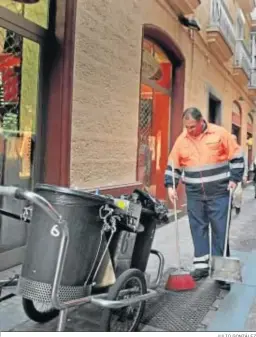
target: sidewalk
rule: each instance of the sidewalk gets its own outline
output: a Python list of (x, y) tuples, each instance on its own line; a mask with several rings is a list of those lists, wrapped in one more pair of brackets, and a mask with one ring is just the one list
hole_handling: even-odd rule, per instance
[[(160, 297), (155, 301), (150, 302), (147, 307), (140, 330), (145, 331), (187, 331), (195, 329), (213, 331), (256, 331), (256, 201), (253, 197), (253, 186), (248, 186), (244, 193), (244, 204), (240, 216), (233, 215), (230, 238), (231, 242), (232, 255), (240, 258), (243, 264), (243, 272), (244, 284), (233, 285), (230, 292), (220, 292), (212, 280), (208, 279), (198, 285), (198, 289), (191, 292), (176, 293), (172, 292), (166, 292), (163, 288), (159, 290)], [(28, 319), (23, 311), (20, 297), (15, 297), (0, 303), (1, 318), (0, 325), (2, 331), (54, 331), (56, 327), (56, 320), (43, 325), (36, 324)], [(155, 236), (153, 247), (161, 251), (165, 258), (165, 277), (169, 277), (167, 272), (177, 266), (177, 257), (175, 253), (175, 225), (171, 223), (158, 229)], [(67, 331), (93, 331), (98, 330), (98, 323), (100, 312), (92, 308), (84, 307), (75, 310), (69, 316)], [(179, 220), (182, 265), (186, 268), (191, 269), (193, 257), (193, 248), (187, 216)], [(156, 260), (152, 257), (149, 261), (147, 270), (153, 280), (156, 273)], [(5, 278), (7, 273), (12, 274), (14, 270), (0, 273), (0, 279)]]
[(256, 199), (253, 199), (254, 195), (253, 186), (249, 186), (245, 191), (244, 196), (244, 206), (240, 215), (234, 219), (231, 229), (231, 254), (235, 257), (239, 258), (243, 267), (242, 269), (243, 283), (233, 285), (230, 292), (225, 298), (215, 316), (210, 323), (207, 329), (209, 331), (256, 331)]

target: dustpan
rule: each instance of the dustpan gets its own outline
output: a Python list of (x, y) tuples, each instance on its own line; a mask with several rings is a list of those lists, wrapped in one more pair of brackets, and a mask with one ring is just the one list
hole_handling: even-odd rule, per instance
[(227, 257), (227, 252), (228, 242), (229, 230), (231, 214), (231, 208), (233, 191), (230, 189), (229, 201), (227, 221), (225, 238), (224, 251), (223, 256), (212, 256), (212, 263), (211, 267), (212, 273), (212, 278), (217, 281), (223, 281), (229, 283), (242, 283), (241, 264), (240, 259), (231, 257)]

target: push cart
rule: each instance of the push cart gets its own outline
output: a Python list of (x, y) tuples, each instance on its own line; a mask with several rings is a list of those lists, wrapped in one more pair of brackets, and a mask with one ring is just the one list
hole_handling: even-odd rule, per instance
[[(0, 195), (21, 200), (26, 200), (30, 205), (21, 217), (1, 210), (2, 215), (14, 217), (28, 223), (29, 231), (25, 257), (21, 273), (16, 279), (1, 281), (0, 286), (13, 286), (17, 281), (17, 294), (21, 296), (24, 309), (26, 313), (32, 320), (42, 323), (49, 321), (58, 316), (57, 331), (64, 331), (68, 312), (70, 308), (90, 303), (103, 308), (100, 324), (101, 331), (135, 331), (140, 323), (145, 307), (145, 301), (159, 295), (156, 291), (162, 277), (164, 266), (164, 257), (159, 251), (151, 249), (156, 227), (160, 222), (168, 222), (168, 210), (150, 195), (137, 189), (131, 195), (118, 198), (90, 193), (79, 190), (59, 187), (51, 185), (41, 184), (36, 186), (33, 192), (15, 187), (0, 186)], [(156, 255), (159, 261), (156, 280), (150, 284), (146, 281), (145, 272), (150, 253)], [(44, 311), (37, 305), (44, 305)]]

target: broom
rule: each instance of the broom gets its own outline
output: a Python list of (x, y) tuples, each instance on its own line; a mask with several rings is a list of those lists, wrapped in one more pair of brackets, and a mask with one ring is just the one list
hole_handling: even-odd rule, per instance
[[(178, 258), (178, 270), (172, 274), (169, 275), (165, 288), (168, 290), (178, 291), (191, 290), (195, 288), (196, 284), (194, 280), (190, 274), (182, 270), (181, 265), (180, 247), (179, 232), (178, 221), (177, 210), (176, 197), (173, 204), (174, 206), (175, 225), (176, 235), (176, 250)], [(172, 173), (173, 187), (174, 191), (176, 191), (175, 184), (175, 177), (174, 162), (172, 162)]]

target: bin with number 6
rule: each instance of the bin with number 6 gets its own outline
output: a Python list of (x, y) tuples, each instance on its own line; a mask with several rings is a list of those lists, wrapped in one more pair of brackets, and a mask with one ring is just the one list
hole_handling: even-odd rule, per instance
[[(106, 203), (106, 199), (100, 196), (80, 191), (60, 187), (45, 185), (36, 185), (35, 192), (48, 200), (57, 211), (61, 214), (67, 223), (69, 231), (69, 241), (68, 250), (59, 292), (59, 297), (61, 301), (67, 301), (79, 298), (84, 297), (86, 289), (84, 285), (93, 263), (99, 243), (102, 225), (99, 215), (99, 208)], [(33, 213), (31, 221), (31, 231), (28, 239), (25, 259), (19, 283), (19, 293), (25, 298), (33, 301), (46, 302), (51, 302), (51, 296), (52, 282), (54, 278), (60, 242), (60, 232), (57, 224), (54, 224), (47, 214), (35, 205), (33, 209)]]

